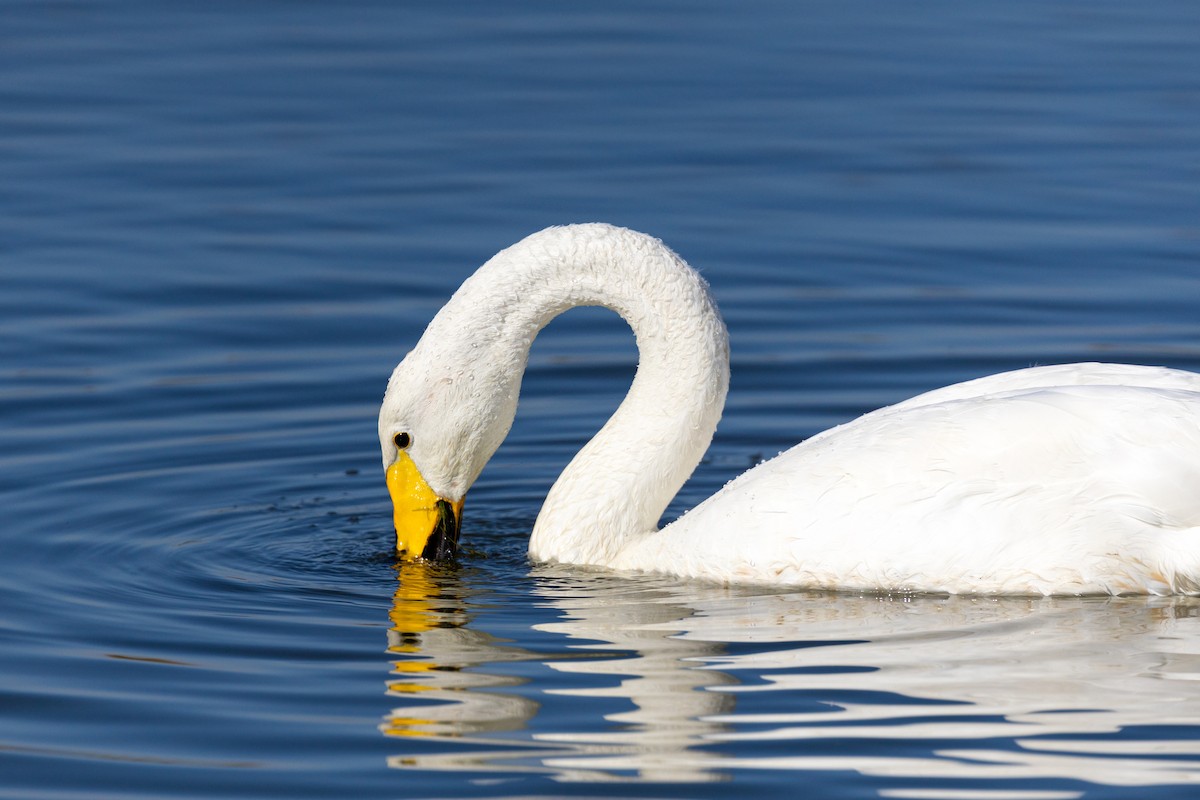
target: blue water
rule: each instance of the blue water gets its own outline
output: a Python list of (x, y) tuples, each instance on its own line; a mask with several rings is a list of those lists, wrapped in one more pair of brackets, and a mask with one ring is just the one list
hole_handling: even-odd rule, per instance
[(527, 563), (523, 550), (542, 495), (558, 471), (621, 398), (637, 356), (621, 321), (590, 309), (557, 320), (536, 343), (517, 425), (469, 498), (461, 563), (443, 568), (394, 564), (374, 419), (388, 373), (456, 285), (495, 251), (546, 225), (600, 219), (653, 233), (705, 272), (731, 328), (734, 379), (715, 445), (671, 510), (684, 510), (754, 462), (826, 427), (935, 386), (1007, 368), (1088, 358), (1200, 367), (1200, 12), (1192, 2), (704, 2), (316, 3), (8, 2), (0, 10), (0, 798), (777, 797), (1032, 800), (1193, 797), (1200, 783), (1200, 606), (1191, 599), (998, 599), (838, 595), (730, 588)]

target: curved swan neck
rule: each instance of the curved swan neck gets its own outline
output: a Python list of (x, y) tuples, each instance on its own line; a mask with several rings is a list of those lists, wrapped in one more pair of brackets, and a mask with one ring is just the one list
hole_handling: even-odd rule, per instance
[[(657, 239), (608, 225), (590, 224), (547, 229), (494, 256), (467, 282), (430, 327), (430, 334), (447, 337), (476, 350), (500, 371), (521, 375), (535, 335), (555, 316), (574, 306), (603, 306), (618, 312), (634, 331), (639, 353), (637, 373), (627, 396), (600, 432), (576, 455), (549, 492), (531, 537), (530, 553), (535, 559), (608, 565), (629, 542), (654, 531), (665, 508), (699, 462), (715, 431), (728, 387), (728, 344), (726, 330), (703, 279)], [(452, 307), (473, 310), (479, 319), (481, 305), (489, 308), (484, 324), (468, 330), (459, 325), (470, 315), (456, 313)], [(500, 436), (508, 431), (520, 379), (510, 387), (513, 404)]]

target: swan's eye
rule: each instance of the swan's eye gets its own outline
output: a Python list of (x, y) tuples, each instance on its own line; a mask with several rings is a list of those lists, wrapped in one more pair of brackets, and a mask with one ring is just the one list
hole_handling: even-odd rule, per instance
[(399, 432), (394, 435), (393, 440), (397, 449), (402, 450), (407, 449), (411, 443), (411, 436), (406, 432)]

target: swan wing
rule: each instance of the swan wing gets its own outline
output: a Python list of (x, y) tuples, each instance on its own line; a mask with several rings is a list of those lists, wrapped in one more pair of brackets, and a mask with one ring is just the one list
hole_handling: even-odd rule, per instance
[[(758, 580), (816, 587), (964, 592), (1059, 593), (1196, 591), (1200, 584), (1200, 392), (1176, 374), (1116, 371), (1167, 384), (1167, 388), (1103, 383), (1028, 387), (1057, 374), (1025, 370), (948, 388), (873, 413), (823, 433), (748, 471), (647, 543), (645, 557), (670, 561), (672, 571), (732, 581)], [(1099, 378), (1104, 370), (1081, 370), (1078, 376)]]

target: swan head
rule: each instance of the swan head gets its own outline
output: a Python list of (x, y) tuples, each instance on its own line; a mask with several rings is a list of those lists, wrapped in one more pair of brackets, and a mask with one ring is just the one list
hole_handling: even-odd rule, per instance
[(414, 350), (396, 367), (390, 379), (380, 411), (378, 429), (388, 489), (393, 505), (398, 557), (405, 560), (446, 560), (457, 553), (462, 510), (466, 493), (508, 433), (515, 415), (525, 357), (504, 357), (497, 353), (493, 342), (471, 341), (463, 337), (463, 329), (443, 324), (445, 315), (438, 315)]

